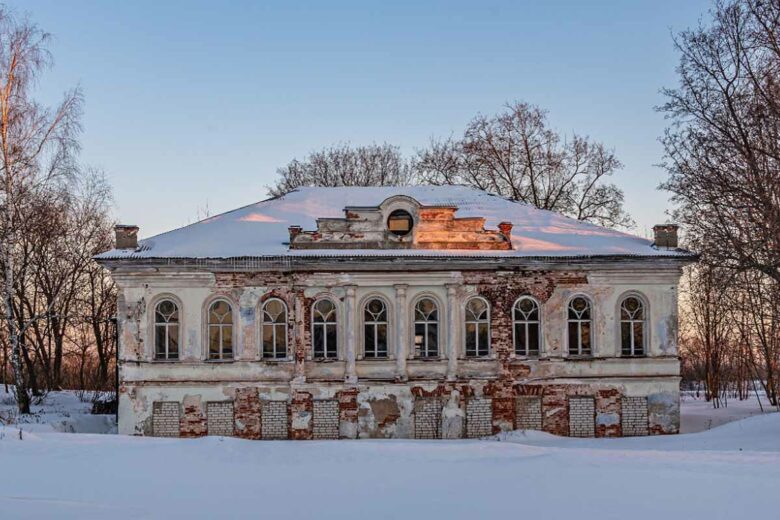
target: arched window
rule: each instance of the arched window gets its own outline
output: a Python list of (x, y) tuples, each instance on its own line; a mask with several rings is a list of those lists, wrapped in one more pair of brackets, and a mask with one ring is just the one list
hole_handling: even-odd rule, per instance
[(336, 308), (332, 301), (328, 299), (323, 299), (318, 301), (313, 305), (312, 312), (312, 332), (313, 354), (314, 358), (319, 359), (334, 359), (338, 357), (337, 342), (337, 325)]
[(387, 336), (388, 328), (387, 311), (385, 303), (380, 299), (375, 298), (370, 300), (365, 304), (364, 311), (364, 358), (383, 358), (388, 356), (388, 343)]
[(439, 357), (438, 338), (439, 338), (438, 331), (439, 326), (438, 317), (438, 309), (435, 301), (430, 298), (422, 298), (416, 303), (414, 312), (415, 316), (415, 320), (414, 324), (415, 330), (414, 335), (416, 354), (419, 357)]
[(488, 356), (490, 352), (490, 324), (489, 307), (487, 303), (484, 299), (477, 297), (473, 297), (467, 303), (465, 309), (465, 354), (469, 357), (475, 357)]
[(636, 296), (629, 296), (622, 300), (620, 307), (621, 341), (621, 347), (622, 355), (627, 356), (641, 356), (645, 354), (645, 307), (642, 301)]
[(177, 304), (171, 300), (166, 299), (159, 302), (155, 308), (155, 358), (162, 360), (171, 360), (179, 358), (179, 310)]
[(263, 350), (263, 357), (273, 359), (282, 359), (287, 357), (287, 309), (285, 304), (282, 300), (275, 298), (271, 298), (264, 303), (262, 309), (262, 328)]
[(515, 353), (521, 356), (536, 356), (539, 354), (540, 336), (540, 309), (538, 303), (533, 299), (529, 297), (521, 297), (515, 304), (513, 310), (514, 343)]
[(586, 356), (591, 355), (592, 329), (592, 311), (590, 301), (583, 297), (575, 297), (569, 302), (568, 309), (568, 343), (569, 355), (576, 356)]
[(208, 319), (209, 359), (214, 360), (233, 359), (233, 323), (232, 308), (230, 304), (223, 300), (218, 300), (211, 304), (209, 308)]

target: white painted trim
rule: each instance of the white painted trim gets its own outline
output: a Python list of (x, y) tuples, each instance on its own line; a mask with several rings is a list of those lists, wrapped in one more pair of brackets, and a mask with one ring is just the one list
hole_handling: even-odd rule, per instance
[[(595, 358), (597, 349), (595, 342), (596, 335), (595, 331), (596, 317), (596, 308), (593, 297), (583, 292), (577, 292), (572, 294), (566, 299), (566, 303), (563, 310), (564, 314), (564, 348), (563, 357), (575, 359), (580, 358)], [(588, 301), (590, 308), (590, 325), (589, 329), (590, 341), (590, 354), (586, 355), (570, 354), (569, 343), (569, 307), (572, 301), (577, 298), (583, 298)]]
[[(181, 299), (175, 294), (168, 292), (156, 294), (150, 301), (147, 306), (147, 318), (146, 345), (144, 349), (147, 359), (160, 362), (173, 362), (180, 361), (185, 358), (184, 331), (185, 326), (184, 313), (184, 307)], [(179, 316), (178, 323), (178, 357), (174, 359), (160, 359), (156, 358), (156, 307), (164, 301), (172, 301), (177, 307)]]
[[(542, 357), (545, 351), (544, 334), (544, 308), (539, 300), (533, 296), (526, 294), (518, 297), (512, 305), (510, 312), (512, 335), (512, 353), (510, 357), (522, 359), (529, 358), (536, 359)], [(538, 326), (538, 353), (535, 355), (525, 354), (527, 355), (518, 355), (516, 351), (515, 324), (516, 326), (515, 313), (515, 307), (524, 299), (532, 300), (537, 306), (539, 315)]]
[[(292, 361), (294, 353), (290, 352), (290, 339), (289, 306), (285, 300), (277, 296), (272, 296), (264, 300), (261, 299), (259, 307), (260, 312), (259, 321), (258, 354), (260, 360), (273, 361)], [(285, 357), (280, 358), (272, 357), (264, 357), (263, 340), (263, 334), (265, 325), (264, 316), (264, 309), (267, 304), (274, 300), (278, 301), (283, 305), (284, 309), (285, 353)]]
[[(209, 296), (204, 301), (201, 307), (201, 360), (213, 362), (228, 361), (233, 361), (241, 358), (239, 331), (240, 327), (238, 322), (240, 315), (238, 311), (238, 303), (233, 300), (228, 294), (218, 293)], [(225, 301), (230, 307), (232, 318), (232, 342), (233, 348), (232, 357), (227, 359), (217, 359), (213, 360), (209, 359), (210, 349), (210, 325), (209, 320), (210, 310), (213, 305), (220, 301)]]
[[(358, 330), (356, 335), (359, 343), (356, 350), (356, 359), (359, 361), (367, 360), (371, 361), (378, 360), (390, 360), (395, 359), (395, 347), (396, 343), (395, 338), (396, 334), (394, 325), (395, 321), (395, 317), (394, 306), (390, 304), (389, 300), (384, 294), (377, 292), (370, 292), (362, 297), (359, 301), (357, 308), (358, 316), (357, 322)], [(374, 299), (379, 299), (384, 303), (387, 314), (387, 319), (386, 323), (387, 331), (387, 358), (365, 358), (365, 308), (368, 302)]]
[[(461, 307), (463, 319), (461, 346), (461, 354), (464, 359), (491, 359), (495, 356), (492, 347), (492, 309), (489, 301), (481, 295), (477, 294), (466, 298)], [(483, 301), (487, 307), (488, 342), (488, 354), (485, 356), (467, 356), (466, 350), (467, 328), (468, 320), (466, 316), (466, 308), (469, 302), (474, 299), (478, 299)], [(482, 322), (473, 322), (477, 324)]]
[[(315, 361), (338, 360), (343, 359), (343, 332), (344, 324), (341, 318), (342, 314), (340, 307), (340, 300), (330, 293), (325, 292), (316, 296), (311, 305), (309, 310), (310, 322), (310, 340), (309, 351), (306, 359)], [(328, 300), (335, 307), (335, 315), (336, 339), (337, 343), (336, 350), (336, 358), (316, 358), (314, 355), (314, 313), (315, 307), (319, 302)]]
[[(632, 358), (641, 358), (650, 356), (650, 347), (651, 343), (650, 339), (651, 331), (650, 323), (652, 323), (651, 316), (651, 308), (648, 298), (642, 293), (636, 290), (629, 290), (620, 294), (615, 303), (615, 328), (615, 357)], [(644, 307), (643, 332), (643, 355), (635, 356), (624, 356), (622, 353), (622, 333), (621, 335), (622, 323), (621, 308), (623, 301), (629, 297), (633, 297), (638, 299)]]

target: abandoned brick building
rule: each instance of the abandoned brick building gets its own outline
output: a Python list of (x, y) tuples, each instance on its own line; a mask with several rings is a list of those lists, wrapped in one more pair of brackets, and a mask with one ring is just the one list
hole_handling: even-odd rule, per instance
[(117, 248), (98, 256), (119, 286), (119, 433), (166, 436), (233, 435), (252, 439), (409, 438), (474, 438), (516, 428), (542, 430), (561, 435), (606, 436), (676, 433), (679, 428), (679, 363), (676, 344), (677, 289), (682, 267), (696, 257), (677, 247), (675, 225), (656, 226), (654, 242), (571, 219), (465, 187), (302, 188), (278, 198), (257, 203), (138, 242), (136, 226), (117, 226)]

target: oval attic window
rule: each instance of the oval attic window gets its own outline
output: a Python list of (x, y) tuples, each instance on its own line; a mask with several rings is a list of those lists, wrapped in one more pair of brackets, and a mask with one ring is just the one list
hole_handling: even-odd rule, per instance
[(397, 236), (405, 236), (411, 232), (413, 224), (413, 219), (410, 213), (404, 210), (399, 209), (392, 212), (388, 218), (387, 224), (389, 231)]

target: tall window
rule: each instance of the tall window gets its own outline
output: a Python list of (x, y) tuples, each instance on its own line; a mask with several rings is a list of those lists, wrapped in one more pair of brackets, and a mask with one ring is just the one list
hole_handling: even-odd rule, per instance
[(529, 297), (521, 297), (515, 304), (513, 311), (514, 343), (515, 353), (522, 356), (535, 356), (539, 354), (540, 334), (540, 310), (539, 306), (535, 300)]
[(230, 304), (223, 300), (219, 300), (210, 305), (208, 317), (209, 357), (210, 360), (232, 359), (233, 355), (233, 326), (232, 309)]
[(366, 303), (364, 310), (364, 358), (382, 358), (387, 357), (388, 351), (387, 330), (387, 310), (384, 302), (379, 299), (372, 299)]
[(438, 309), (436, 303), (431, 298), (423, 298), (418, 301), (415, 306), (415, 343), (416, 355), (419, 357), (439, 357), (438, 338)]
[(262, 327), (263, 349), (263, 357), (273, 359), (282, 359), (287, 357), (287, 308), (282, 300), (275, 298), (271, 298), (264, 303), (262, 309)]
[(162, 360), (170, 360), (179, 358), (179, 310), (177, 304), (170, 300), (163, 300), (156, 305), (155, 312), (155, 358)]
[(568, 343), (569, 355), (576, 356), (584, 356), (591, 355), (592, 325), (592, 311), (590, 301), (583, 297), (575, 297), (569, 302), (568, 311)]
[(620, 308), (621, 338), (622, 355), (627, 356), (641, 356), (645, 354), (645, 310), (643, 302), (638, 298), (634, 296), (629, 296), (622, 301)]
[(332, 301), (327, 299), (323, 299), (316, 302), (312, 309), (313, 314), (312, 319), (312, 331), (313, 353), (314, 358), (321, 359), (334, 359), (338, 357), (337, 348), (337, 329), (336, 308)]
[(467, 302), (465, 309), (465, 352), (467, 357), (478, 357), (490, 355), (490, 344), (489, 335), (490, 326), (489, 307), (486, 301), (482, 298), (474, 297)]

